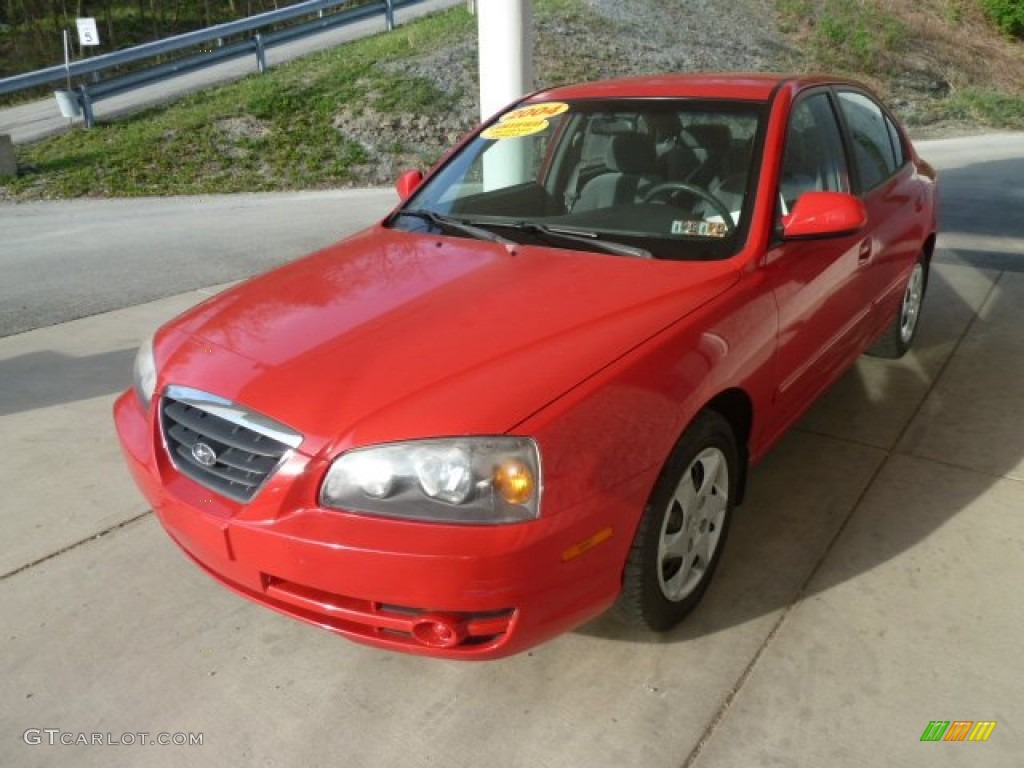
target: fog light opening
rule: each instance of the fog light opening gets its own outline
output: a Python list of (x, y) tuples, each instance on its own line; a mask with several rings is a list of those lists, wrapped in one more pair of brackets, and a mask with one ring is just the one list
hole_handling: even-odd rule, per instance
[(467, 635), (465, 627), (459, 620), (451, 617), (432, 615), (426, 615), (417, 620), (412, 629), (412, 633), (415, 639), (425, 645), (437, 648), (454, 648), (463, 642)]

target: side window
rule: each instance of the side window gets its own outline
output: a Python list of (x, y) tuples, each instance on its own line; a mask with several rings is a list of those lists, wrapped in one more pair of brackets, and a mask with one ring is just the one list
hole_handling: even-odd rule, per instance
[(897, 168), (901, 167), (906, 163), (907, 159), (902, 140), (899, 131), (891, 119), (885, 115), (885, 120), (895, 154), (896, 166)]
[(795, 105), (790, 117), (784, 154), (780, 187), (781, 214), (788, 214), (802, 194), (809, 191), (825, 191), (850, 192), (849, 177), (840, 133), (836, 117), (827, 93), (818, 93), (803, 99)]
[(886, 118), (879, 106), (866, 96), (859, 93), (845, 91), (839, 93), (839, 100), (843, 114), (850, 131), (855, 161), (860, 175), (863, 191), (872, 189), (893, 174), (899, 165)]

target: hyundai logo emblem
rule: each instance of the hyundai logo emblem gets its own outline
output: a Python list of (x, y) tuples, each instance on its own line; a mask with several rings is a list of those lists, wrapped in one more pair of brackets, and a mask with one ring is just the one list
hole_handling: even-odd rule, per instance
[(191, 452), (194, 459), (200, 464), (206, 467), (211, 467), (215, 465), (218, 457), (215, 451), (210, 446), (198, 440), (192, 447)]

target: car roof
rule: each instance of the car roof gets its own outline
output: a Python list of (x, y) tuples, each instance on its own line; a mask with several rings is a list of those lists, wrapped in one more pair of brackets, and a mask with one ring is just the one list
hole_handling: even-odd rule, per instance
[(818, 75), (804, 75), (765, 73), (725, 73), (717, 74), (703, 73), (699, 74), (659, 74), (561, 86), (534, 94), (528, 101), (545, 101), (602, 98), (606, 99), (627, 98), (700, 98), (738, 100), (767, 101), (780, 85), (789, 85), (797, 90), (816, 85), (841, 83), (863, 88), (862, 84), (841, 78)]

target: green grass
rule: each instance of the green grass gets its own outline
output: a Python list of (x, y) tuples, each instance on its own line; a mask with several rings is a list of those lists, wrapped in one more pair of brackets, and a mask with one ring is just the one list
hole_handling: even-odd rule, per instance
[(916, 117), (914, 124), (926, 124), (941, 121), (956, 121), (976, 125), (997, 128), (1024, 129), (1024, 98), (986, 89), (968, 88), (956, 92), (946, 99), (935, 100), (923, 114)]
[(340, 185), (352, 181), (352, 167), (370, 160), (364, 147), (345, 138), (333, 125), (334, 117), (347, 108), (356, 111), (372, 106), (378, 113), (444, 115), (452, 106), (455, 95), (442, 93), (429, 81), (386, 71), (380, 65), (465, 38), (475, 30), (475, 19), (460, 7), (383, 34), (298, 60), (239, 82), (194, 94), (166, 107), (152, 109), (113, 123), (101, 123), (89, 131), (78, 129), (44, 141), (18, 147), (19, 165), (29, 171), (6, 183), (6, 193), (14, 198), (160, 195), (309, 188)]
[(816, 67), (832, 71), (883, 76), (893, 74), (907, 46), (910, 36), (903, 22), (874, 0), (777, 0), (781, 31), (792, 33), (806, 30), (807, 55)]
[(1024, 40), (1024, 2), (1020, 0), (979, 0), (984, 12), (997, 26), (1005, 35)]

